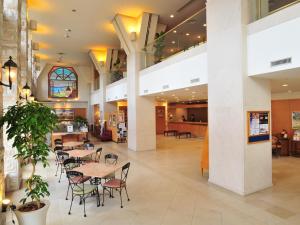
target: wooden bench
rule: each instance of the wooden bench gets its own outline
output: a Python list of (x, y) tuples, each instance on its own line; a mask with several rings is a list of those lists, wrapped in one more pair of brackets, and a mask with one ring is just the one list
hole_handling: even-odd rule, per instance
[(169, 136), (170, 133), (171, 135), (172, 136), (176, 136), (178, 132), (176, 131), (178, 130), (167, 130), (165, 131), (164, 132), (164, 136)]
[(181, 136), (185, 136), (187, 138), (191, 138), (192, 136), (191, 132), (178, 132), (176, 136), (176, 138), (179, 138), (180, 140)]

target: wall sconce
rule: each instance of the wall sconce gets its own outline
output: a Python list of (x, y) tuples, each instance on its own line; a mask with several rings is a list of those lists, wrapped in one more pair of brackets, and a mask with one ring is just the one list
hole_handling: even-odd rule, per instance
[(8, 61), (6, 61), (2, 67), (2, 69), (5, 71), (1, 74), (5, 74), (8, 73), (8, 80), (9, 84), (6, 84), (1, 81), (0, 80), (0, 85), (8, 87), (11, 89), (12, 89), (12, 80), (11, 73), (13, 69), (14, 71), (17, 67), (17, 64), (13, 61), (11, 56), (10, 56)]
[(3, 199), (2, 202), (2, 212), (7, 212), (7, 208), (9, 207), (11, 201), (8, 199)]
[(39, 63), (40, 61), (40, 57), (38, 55), (34, 55), (33, 60), (34, 62)]
[(29, 23), (29, 29), (33, 31), (37, 31), (37, 21), (35, 20), (30, 20)]
[(104, 61), (99, 61), (99, 63), (100, 67), (104, 67), (105, 63)]
[(32, 50), (34, 50), (38, 51), (39, 49), (39, 43), (37, 42), (32, 42)]
[(35, 101), (35, 97), (33, 93), (32, 92), (28, 99), (30, 102), (31, 102)]
[(130, 35), (130, 40), (132, 41), (136, 41), (137, 37), (137, 33), (135, 32), (131, 32)]
[[(26, 83), (23, 87), (21, 93), (19, 94), (19, 98), (20, 100), (25, 99), (27, 101), (31, 94), (31, 91), (29, 85), (27, 83), (26, 81)], [(26, 97), (23, 97), (24, 96)]]

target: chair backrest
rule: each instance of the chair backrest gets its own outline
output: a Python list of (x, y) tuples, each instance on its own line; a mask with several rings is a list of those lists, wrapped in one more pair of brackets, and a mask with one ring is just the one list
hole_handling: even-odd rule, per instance
[(117, 164), (118, 159), (118, 155), (111, 153), (107, 154), (105, 156), (105, 163), (108, 164), (113, 165)]
[(63, 162), (63, 165), (66, 171), (68, 171), (78, 166), (78, 164), (74, 158), (67, 158), (69, 159), (65, 159)]
[(63, 151), (57, 151), (56, 153), (58, 160), (62, 161), (63, 162), (67, 159), (69, 158), (69, 154)]
[(71, 171), (66, 171), (66, 174), (70, 185), (72, 190), (76, 187), (77, 192), (78, 191), (82, 191), (84, 194), (84, 182), (82, 182), (83, 178), (83, 173), (76, 171), (75, 171), (69, 170)]
[(62, 145), (63, 144), (62, 139), (55, 139), (54, 141), (55, 145)]
[(124, 182), (126, 182), (130, 166), (130, 162), (126, 163), (123, 167), (122, 165), (121, 177), (121, 180)]
[(54, 150), (54, 152), (58, 151), (62, 151), (63, 150), (63, 146), (58, 146), (60, 145), (56, 146), (55, 146), (53, 150)]
[(85, 143), (84, 146), (84, 148), (88, 150), (89, 149), (94, 149), (94, 147), (95, 147), (93, 143)]
[(84, 144), (89, 143), (90, 143), (90, 140), (85, 139), (83, 142)]
[(98, 148), (96, 151), (95, 158), (95, 162), (100, 162), (101, 155), (102, 151), (102, 147)]

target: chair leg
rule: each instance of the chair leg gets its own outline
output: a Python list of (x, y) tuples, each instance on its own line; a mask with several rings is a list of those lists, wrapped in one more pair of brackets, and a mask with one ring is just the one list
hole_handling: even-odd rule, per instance
[(100, 196), (98, 186), (97, 186), (96, 190), (97, 194), (96, 192), (97, 196), (97, 207), (101, 206), (100, 205)]
[(105, 192), (105, 187), (103, 187), (103, 197), (102, 206), (104, 206)]
[(59, 163), (57, 163), (57, 167), (55, 175), (56, 177), (58, 172), (59, 167)]
[(122, 199), (122, 188), (120, 188), (119, 192), (121, 203), (121, 208), (123, 208)]
[(67, 214), (71, 215), (71, 210), (74, 198), (73, 192), (72, 194), (72, 198), (70, 206), (69, 213)]
[(127, 200), (130, 201), (127, 190), (127, 187), (125, 185), (126, 196), (127, 194)]
[(85, 196), (83, 196), (83, 200), (84, 208), (84, 217), (88, 217), (86, 215), (85, 202)]
[(60, 184), (62, 173), (63, 173), (63, 169), (61, 165), (61, 171), (59, 181)]
[(69, 188), (70, 190), (70, 184), (68, 184), (67, 195), (66, 196), (66, 200), (68, 200)]

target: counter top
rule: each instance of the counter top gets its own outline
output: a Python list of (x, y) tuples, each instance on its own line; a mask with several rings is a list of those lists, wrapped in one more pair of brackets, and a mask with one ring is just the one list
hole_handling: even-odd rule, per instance
[(199, 125), (203, 125), (207, 126), (209, 124), (206, 122), (199, 122), (185, 121), (179, 122), (181, 121), (170, 121), (167, 123), (180, 124), (184, 124)]

